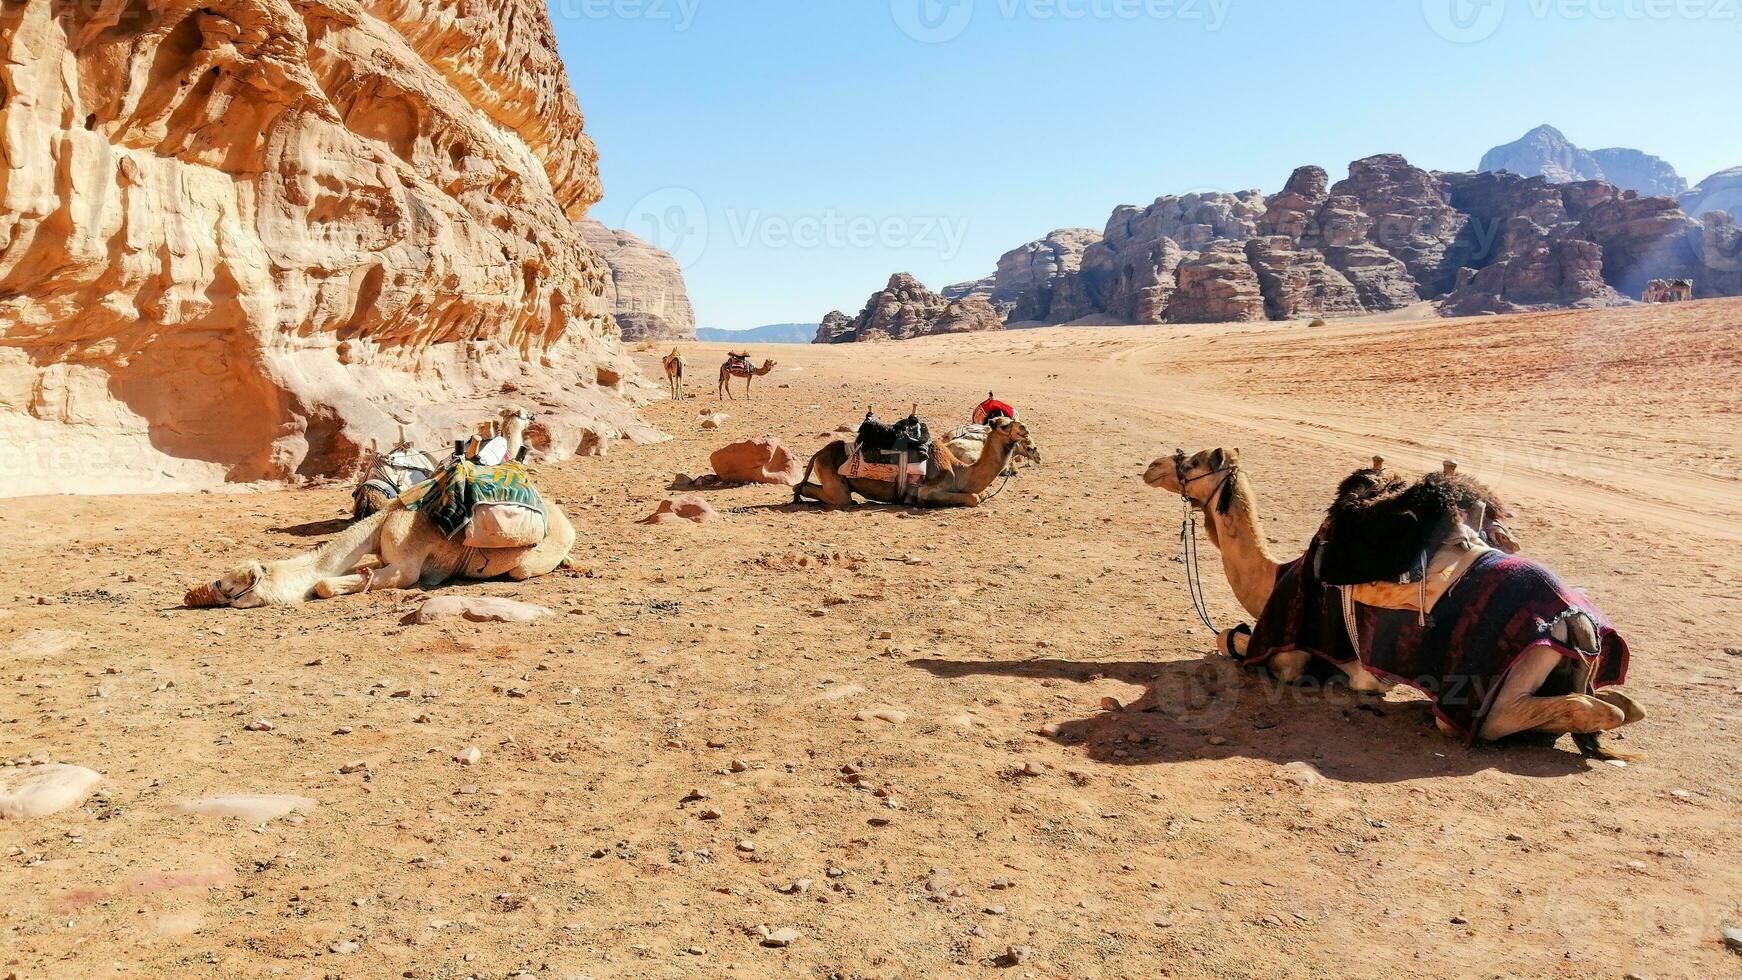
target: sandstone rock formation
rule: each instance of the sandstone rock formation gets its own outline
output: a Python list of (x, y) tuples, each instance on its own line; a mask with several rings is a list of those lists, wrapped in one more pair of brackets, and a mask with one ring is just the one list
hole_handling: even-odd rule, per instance
[(603, 298), (617, 323), (623, 341), (695, 339), (695, 319), (680, 266), (670, 254), (647, 243), (627, 231), (613, 230), (592, 219), (584, 219), (576, 223), (583, 239), (608, 266), (610, 273)]
[(0, 9), (5, 60), (0, 136), (6, 166), (0, 202), (0, 443), (14, 462), (0, 493), (158, 489), (335, 474), (349, 468), (368, 439), (390, 440), (404, 421), (416, 438), (438, 446), (459, 423), (493, 416), (504, 390), (562, 416), (546, 430), (544, 451), (560, 457), (591, 427), (652, 436), (623, 403), (622, 382), (635, 376), (605, 318), (606, 269), (571, 225), (600, 197), (595, 151), (557, 54), (544, 6), (531, 0), (384, 0), (305, 6), (278, 0), (216, 0), (203, 6), (143, 0), (132, 5), (15, 3)]
[(817, 335), (816, 343), (834, 343), (908, 339), (942, 333), (958, 333), (1003, 329), (1003, 320), (982, 295), (971, 295), (952, 301), (930, 290), (909, 274), (899, 273), (892, 276), (885, 287), (873, 295), (857, 318), (849, 321), (843, 313), (833, 311), (825, 316)]
[(1321, 252), (1299, 248), (1286, 234), (1250, 239), (1245, 246), (1245, 255), (1257, 277), (1262, 295), (1264, 313), (1272, 320), (1285, 320), (1306, 317), (1360, 314), (1365, 310), (1359, 291), (1345, 276), (1330, 266)]
[(1223, 322), (1260, 320), (1265, 318), (1265, 303), (1258, 276), (1240, 244), (1228, 242), (1218, 244), (1181, 262), (1178, 268), (1177, 288), (1165, 311), (1167, 322), (1178, 323)]
[(1462, 236), (1469, 219), (1450, 204), (1445, 186), (1436, 176), (1411, 165), (1399, 154), (1383, 154), (1351, 163), (1349, 177), (1331, 188), (1332, 197), (1351, 197), (1371, 223), (1366, 236), (1369, 243), (1379, 246), (1404, 263), (1418, 285), (1418, 294), (1425, 300), (1450, 289), (1458, 271), (1472, 251), (1471, 243)]
[(1532, 130), (1519, 140), (1493, 149), (1484, 155), (1478, 169), (1483, 172), (1505, 171), (1524, 177), (1542, 176), (1552, 183), (1567, 183), (1597, 179), (1645, 195), (1678, 195), (1687, 190), (1687, 183), (1667, 161), (1635, 149), (1611, 148), (1587, 151), (1574, 144), (1553, 126), (1544, 125)]
[(1053, 300), (1059, 283), (1080, 271), (1085, 250), (1101, 240), (1101, 233), (1090, 229), (1063, 229), (1053, 231), (1045, 238), (1025, 245), (1004, 254), (999, 260), (992, 288), (985, 297), (1005, 315), (1006, 322), (1062, 322), (1053, 317)]
[[(1163, 197), (1145, 209), (1124, 205), (1113, 212), (1099, 241), (1063, 231), (1005, 254), (994, 276), (952, 288), (951, 296), (988, 300), (1012, 322), (1030, 315), (1048, 324), (1076, 321), (1138, 324), (1344, 316), (1389, 311), (1434, 299), (1448, 315), (1613, 305), (1636, 300), (1653, 279), (1692, 279), (1697, 298), (1742, 294), (1742, 169), (1716, 174), (1686, 198), (1705, 220), (1690, 215), (1669, 196), (1647, 196), (1594, 179), (1561, 182), (1509, 172), (1429, 173), (1393, 153), (1350, 163), (1348, 177), (1331, 186), (1326, 170), (1312, 165), (1295, 170), (1280, 193), (1262, 199), (1254, 192)], [(856, 322), (841, 314), (819, 331), (819, 340), (915, 335), (944, 298), (922, 296), (898, 276)], [(1072, 272), (1070, 254), (1083, 242), (1078, 267)]]
[(854, 319), (839, 310), (827, 313), (819, 325), (814, 343), (832, 343), (849, 342), (854, 339), (853, 334), (855, 330)]

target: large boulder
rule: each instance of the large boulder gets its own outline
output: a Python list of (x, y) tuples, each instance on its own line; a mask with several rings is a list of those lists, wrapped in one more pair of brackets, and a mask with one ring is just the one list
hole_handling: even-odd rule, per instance
[(751, 483), (796, 486), (802, 481), (804, 467), (775, 437), (766, 437), (733, 443), (712, 453), (710, 459), (712, 470), (722, 481), (730, 483)]
[(681, 495), (662, 500), (653, 514), (640, 522), (644, 524), (657, 525), (692, 523), (707, 523), (718, 519), (719, 515), (713, 506), (704, 498), (694, 495)]
[(0, 820), (11, 821), (45, 816), (78, 804), (85, 798), (102, 778), (98, 772), (80, 766), (61, 764), (45, 764), (0, 769)]
[(1222, 243), (1186, 259), (1177, 268), (1177, 288), (1166, 308), (1166, 321), (1172, 323), (1234, 322), (1266, 319), (1265, 303), (1258, 277), (1240, 244)]
[(284, 0), (213, 0), (199, 4), (10, 4), (0, 48), (6, 70), (0, 142), (0, 447), (54, 446), (58, 459), (91, 461), (85, 466), (16, 466), (0, 494), (170, 489), (350, 473), (371, 438), (390, 444), (403, 420), (414, 440), (439, 443), (457, 420), (493, 416), (504, 384), (569, 416), (652, 434), (604, 377), (634, 377), (602, 298), (609, 270), (572, 226), (601, 195), (595, 152), (556, 46), (544, 3), (528, 0), (300, 4)]
[(604, 260), (610, 271), (604, 297), (625, 341), (658, 340), (687, 340), (695, 338), (695, 319), (681, 269), (673, 256), (626, 231), (614, 230), (595, 220), (584, 219), (576, 224), (585, 242)]
[(504, 598), (484, 596), (442, 595), (428, 599), (406, 619), (408, 623), (427, 624), (456, 619), (479, 623), (500, 623), (523, 624), (532, 623), (553, 614), (549, 608)]

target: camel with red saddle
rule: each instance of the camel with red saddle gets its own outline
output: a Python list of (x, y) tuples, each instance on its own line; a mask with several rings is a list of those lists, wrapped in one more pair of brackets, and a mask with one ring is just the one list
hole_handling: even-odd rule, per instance
[[(1605, 758), (1635, 758), (1602, 750), (1596, 735), (1643, 719), (1645, 713), (1625, 694), (1597, 688), (1625, 680), (1627, 649), (1593, 605), (1539, 566), (1511, 555), (1518, 545), (1501, 522), (1508, 512), (1486, 488), (1455, 474), (1455, 463), (1411, 486), (1384, 473), (1382, 460), (1346, 479), (1325, 526), (1300, 561), (1281, 563), (1270, 553), (1238, 449), (1217, 449), (1156, 459), (1144, 474), (1145, 483), (1183, 498), (1188, 587), (1196, 585), (1194, 533), (1197, 518), (1218, 552), (1234, 595), (1257, 624), (1221, 633), (1217, 648), (1251, 666), (1266, 666), (1280, 681), (1292, 684), (1333, 659), (1354, 690), (1376, 694), (1402, 682), (1434, 697), (1439, 727), (1448, 734), (1493, 741), (1516, 733), (1571, 734), (1584, 754)], [(1465, 673), (1470, 661), (1484, 666), (1456, 709), (1447, 709), (1450, 692), (1423, 682), (1434, 678), (1384, 672), (1374, 665), (1376, 647), (1401, 636), (1416, 642), (1430, 636)], [(1329, 585), (1356, 578), (1368, 552), (1395, 548), (1412, 533), (1428, 543), (1417, 561), (1406, 562), (1410, 583), (1393, 577), (1365, 584)], [(1469, 636), (1504, 636), (1492, 651), (1458, 648)], [(1286, 636), (1287, 628), (1323, 627), (1308, 638)], [(1480, 623), (1453, 622), (1466, 611)], [(1332, 646), (1345, 651), (1347, 659), (1331, 658)]]
[(852, 507), (854, 494), (869, 500), (886, 503), (912, 503), (932, 507), (974, 507), (983, 502), (985, 491), (1006, 472), (1015, 457), (1039, 463), (1041, 455), (1024, 423), (1003, 417), (993, 420), (978, 458), (970, 463), (958, 457), (942, 437), (930, 441), (929, 464), (908, 489), (905, 480), (846, 475), (843, 471), (863, 472), (852, 468), (856, 456), (854, 447), (841, 440), (832, 441), (811, 457), (799, 486), (794, 488), (794, 502), (812, 498), (834, 509)]

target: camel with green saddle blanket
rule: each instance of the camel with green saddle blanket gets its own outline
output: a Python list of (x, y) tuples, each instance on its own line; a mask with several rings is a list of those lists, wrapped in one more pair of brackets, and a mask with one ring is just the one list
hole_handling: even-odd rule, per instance
[[(311, 553), (275, 562), (250, 561), (232, 569), (215, 581), (190, 590), (184, 601), (190, 607), (256, 608), (379, 590), (438, 586), (456, 579), (483, 580), (505, 577), (519, 581), (546, 575), (565, 565), (577, 534), (561, 507), (539, 498), (522, 463), (483, 468), (460, 460), (447, 465), (435, 477), (389, 503), (383, 510), (348, 528)], [(515, 522), (494, 517), (501, 510), (536, 512), (536, 543), (507, 547), (476, 547), (476, 532), (486, 525), (493, 535)]]

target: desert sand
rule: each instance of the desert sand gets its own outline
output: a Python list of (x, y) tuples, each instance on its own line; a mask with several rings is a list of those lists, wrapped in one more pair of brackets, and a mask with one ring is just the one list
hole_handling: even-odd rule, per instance
[[(1036, 330), (834, 348), (758, 347), (780, 365), (716, 432), (699, 428), (723, 346), (689, 345), (692, 398), (647, 409), (673, 441), (537, 467), (537, 478), (582, 529), (575, 570), (537, 581), (454, 586), (441, 592), (518, 598), (556, 611), (536, 624), (402, 625), (424, 594), (384, 593), (252, 612), (178, 609), (183, 590), (246, 558), (293, 555), (340, 527), (349, 489), (12, 500), (0, 518), (0, 757), (87, 765), (105, 778), (82, 807), (0, 826), (0, 976), (812, 977), (1381, 976), (1715, 977), (1738, 971), (1721, 930), (1742, 923), (1742, 622), (1742, 301), (1430, 322)], [(1143, 486), (1138, 474), (1156, 455), (1217, 445), (1240, 447), (1278, 553), (1299, 552), (1338, 479), (1376, 453), (1416, 473), (1454, 456), (1513, 503), (1526, 549), (1599, 600), (1634, 646), (1630, 690), (1651, 715), (1610, 744), (1651, 758), (1624, 768), (1580, 759), (1568, 743), (1465, 747), (1437, 734), (1420, 698), (1286, 690), (1208, 657), (1212, 638), (1191, 612), (1178, 555), (1179, 502)], [(980, 510), (822, 512), (769, 485), (709, 491), (719, 522), (645, 526), (675, 472), (702, 473), (710, 451), (732, 440), (773, 434), (804, 455), (873, 404), (888, 418), (915, 402), (937, 427), (962, 419), (989, 388), (1021, 408), (1046, 458)], [(271, 820), (180, 813), (182, 803), (230, 793), (302, 797)], [(1240, 618), (1214, 566), (1205, 583), (1218, 621)]]

